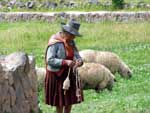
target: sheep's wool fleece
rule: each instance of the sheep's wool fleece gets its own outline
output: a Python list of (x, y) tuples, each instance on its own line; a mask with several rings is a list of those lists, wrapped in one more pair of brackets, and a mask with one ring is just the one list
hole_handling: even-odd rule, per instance
[(80, 51), (79, 53), (84, 61), (87, 62), (92, 62), (99, 63), (105, 66), (114, 74), (119, 69), (122, 62), (119, 57), (115, 54), (111, 52), (102, 51), (88, 50), (82, 50), (84, 51)]
[(113, 74), (104, 66), (100, 64), (96, 63), (84, 63), (84, 65), (83, 66), (78, 68), (79, 74), (83, 83), (83, 86), (85, 82), (87, 84), (92, 88), (94, 88), (98, 85), (102, 84), (106, 86), (107, 84), (110, 80), (113, 81), (114, 81), (114, 77), (115, 78)]

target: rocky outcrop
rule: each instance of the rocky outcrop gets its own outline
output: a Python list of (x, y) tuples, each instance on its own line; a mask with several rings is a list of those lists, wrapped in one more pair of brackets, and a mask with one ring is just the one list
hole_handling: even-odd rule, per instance
[(0, 113), (7, 113), (5, 112), (12, 113), (30, 113), (34, 111), (36, 113), (38, 113), (38, 104), (37, 99), (38, 101), (37, 94), (36, 76), (35, 69), (35, 65), (34, 58), (32, 57), (28, 57), (27, 54), (20, 52), (16, 52), (5, 57), (1, 57), (0, 60)]
[(0, 22), (5, 22), (3, 21), (9, 22), (24, 21), (41, 20), (39, 21), (53, 22), (57, 20), (63, 20), (63, 21), (68, 19), (75, 18), (79, 20), (85, 21), (88, 22), (108, 21), (119, 21), (123, 22), (134, 21), (150, 21), (150, 11), (146, 11), (132, 12), (117, 12), (101, 11), (98, 11), (94, 12), (55, 12), (48, 13), (36, 12), (11, 12), (7, 13), (3, 12), (0, 12)]

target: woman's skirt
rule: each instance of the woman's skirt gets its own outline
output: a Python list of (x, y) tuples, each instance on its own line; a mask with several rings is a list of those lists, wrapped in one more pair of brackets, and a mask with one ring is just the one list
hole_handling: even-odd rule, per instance
[[(62, 74), (60, 75), (62, 76), (58, 76), (57, 73), (53, 72), (47, 70), (45, 80), (45, 100), (46, 104), (54, 106), (65, 106), (74, 104), (79, 103), (81, 103), (83, 100), (83, 91), (80, 85), (79, 90), (80, 94), (77, 98), (76, 90), (77, 92), (77, 87), (76, 76), (71, 69), (69, 77), (70, 79), (70, 86), (68, 90), (67, 89), (66, 94), (64, 94), (63, 85), (63, 83), (66, 78), (68, 74), (68, 68), (65, 68)], [(82, 81), (77, 81), (80, 82)], [(78, 84), (80, 84), (79, 82)]]

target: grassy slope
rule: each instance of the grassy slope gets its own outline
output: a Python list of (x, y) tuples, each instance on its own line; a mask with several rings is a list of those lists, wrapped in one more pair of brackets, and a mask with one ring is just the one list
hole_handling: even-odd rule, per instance
[[(117, 74), (116, 74), (118, 82), (115, 85), (112, 92), (109, 92), (106, 90), (99, 94), (92, 90), (88, 90), (84, 91), (85, 100), (82, 104), (74, 105), (73, 108), (72, 113), (88, 113), (150, 113), (150, 99), (149, 101), (150, 95), (149, 96), (150, 88), (150, 65), (149, 61), (150, 57), (149, 55), (150, 51), (150, 23), (146, 22), (140, 23), (117, 23), (106, 22), (102, 23), (98, 23), (94, 24), (88, 23), (82, 23), (80, 32), (84, 35), (84, 37), (75, 39), (80, 50), (89, 48), (90, 49), (105, 50), (112, 51), (116, 53), (130, 66), (133, 71), (133, 76), (130, 80), (126, 80), (122, 78)], [(36, 56), (37, 66), (44, 66), (44, 53), (49, 36), (58, 31), (59, 29), (59, 24), (57, 23), (50, 24), (41, 22), (30, 22), (26, 23), (23, 22), (19, 23), (0, 23), (0, 54), (7, 54), (19, 50), (24, 51), (28, 53)], [(39, 97), (42, 107), (43, 113), (53, 113), (54, 108), (50, 108), (43, 103), (43, 93), (41, 90), (39, 93)]]

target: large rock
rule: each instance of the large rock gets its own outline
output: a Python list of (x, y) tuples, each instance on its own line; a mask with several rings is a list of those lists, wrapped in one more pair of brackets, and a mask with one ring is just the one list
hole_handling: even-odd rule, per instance
[(13, 113), (30, 113), (33, 111), (36, 113), (38, 113), (38, 108), (37, 89), (36, 81), (35, 65), (34, 58), (30, 57), (29, 59), (28, 55), (22, 52), (16, 52), (5, 57), (1, 57), (0, 62), (0, 113), (4, 113), (8, 112)]

